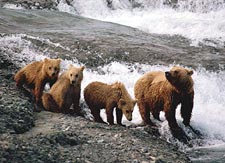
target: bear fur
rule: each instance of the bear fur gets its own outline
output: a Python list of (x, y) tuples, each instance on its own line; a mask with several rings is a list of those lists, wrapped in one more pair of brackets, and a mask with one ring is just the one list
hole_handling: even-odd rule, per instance
[(61, 59), (47, 59), (47, 58), (41, 61), (36, 61), (27, 65), (21, 69), (15, 74), (14, 79), (16, 81), (16, 85), (20, 88), (30, 89), (32, 95), (33, 94), (35, 98), (35, 101), (37, 104), (41, 102), (41, 97), (46, 83), (49, 83), (51, 87), (54, 84), (58, 78), (58, 76), (60, 69), (60, 65)]
[(160, 111), (165, 111), (165, 116), (168, 122), (170, 129), (174, 135), (181, 133), (181, 129), (178, 125), (175, 116), (176, 109), (179, 104), (181, 104), (181, 115), (183, 119), (184, 126), (189, 126), (192, 113), (194, 96), (193, 81), (191, 76), (193, 73), (193, 71), (178, 66), (174, 66), (170, 71), (166, 72), (156, 71), (147, 73), (140, 78), (136, 83), (134, 88), (135, 98), (139, 101), (137, 102), (139, 109), (140, 113), (145, 125), (154, 125), (150, 119), (150, 112), (152, 113), (153, 117), (159, 120), (159, 115)]
[[(76, 113), (80, 115), (80, 110), (79, 103), (80, 101), (81, 83), (83, 79), (83, 74), (84, 66), (79, 67), (75, 67), (72, 65), (70, 65), (69, 69), (65, 72), (60, 75), (57, 81), (52, 87), (49, 91), (48, 93), (44, 93), (42, 97), (42, 102), (45, 109), (49, 111), (61, 113), (69, 113), (71, 114)], [(73, 110), (69, 108), (73, 105)]]
[(124, 114), (127, 119), (127, 120), (131, 121), (132, 119), (132, 114), (136, 101), (131, 98), (125, 87), (123, 83), (117, 82), (115, 83), (110, 85), (100, 82), (95, 81), (97, 82), (93, 82), (86, 86), (84, 90), (84, 98), (91, 111), (92, 115), (93, 115), (96, 122), (105, 123), (102, 119), (100, 115), (100, 110), (106, 108), (107, 122), (111, 125), (115, 124), (114, 123), (114, 119), (113, 112), (114, 108), (116, 108), (116, 112), (117, 124), (122, 125), (121, 120), (122, 122), (122, 115)]

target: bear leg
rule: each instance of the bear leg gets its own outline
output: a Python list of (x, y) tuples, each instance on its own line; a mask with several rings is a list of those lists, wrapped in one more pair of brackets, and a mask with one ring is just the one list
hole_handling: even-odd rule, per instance
[(44, 93), (42, 97), (42, 103), (44, 107), (47, 111), (57, 112), (61, 112), (60, 111), (59, 107), (53, 98), (51, 94), (47, 93)]
[(170, 129), (176, 129), (180, 128), (177, 123), (175, 116), (175, 109), (171, 109), (170, 111), (169, 109), (165, 111), (165, 116), (168, 122)]
[(124, 126), (125, 125), (122, 125), (121, 121), (122, 123), (122, 114), (123, 116), (122, 110), (121, 110), (118, 108), (116, 108), (116, 114), (117, 124)]
[(39, 104), (40, 104), (41, 99), (43, 92), (45, 84), (39, 83), (35, 85), (34, 94), (36, 103)]
[(103, 121), (100, 115), (100, 109), (95, 109), (90, 107), (91, 113), (94, 117), (95, 122), (103, 123), (107, 123)]
[(169, 125), (172, 135), (180, 141), (186, 144), (187, 144), (190, 139), (178, 125), (175, 117), (175, 109), (171, 109), (171, 111), (169, 111), (169, 110), (165, 112), (165, 115)]
[(159, 121), (161, 121), (159, 117), (160, 113), (161, 112), (156, 111), (155, 110), (152, 114), (154, 118), (158, 120)]
[(106, 109), (107, 121), (110, 125), (114, 125), (114, 121), (113, 110), (114, 106), (113, 108), (112, 104), (108, 104), (106, 107)]
[(144, 103), (140, 102), (136, 103), (138, 104), (139, 110), (139, 111), (144, 122), (144, 125), (157, 126), (151, 121), (150, 116), (150, 109), (147, 107), (146, 106)]
[(190, 120), (192, 115), (193, 105), (193, 94), (189, 94), (191, 95), (185, 95), (182, 100), (181, 105), (181, 115), (183, 119), (183, 122), (185, 126), (189, 126), (190, 124)]

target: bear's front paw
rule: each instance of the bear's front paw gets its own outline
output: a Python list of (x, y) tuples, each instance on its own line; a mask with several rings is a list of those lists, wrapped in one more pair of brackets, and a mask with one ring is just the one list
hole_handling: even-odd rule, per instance
[(190, 121), (184, 120), (183, 123), (186, 127), (190, 125)]
[(172, 133), (172, 135), (180, 141), (186, 144), (188, 144), (188, 141), (190, 141), (190, 139), (181, 128), (173, 128), (175, 129), (171, 129)]
[(127, 126), (122, 124), (123, 123), (118, 123), (120, 126), (125, 127)]

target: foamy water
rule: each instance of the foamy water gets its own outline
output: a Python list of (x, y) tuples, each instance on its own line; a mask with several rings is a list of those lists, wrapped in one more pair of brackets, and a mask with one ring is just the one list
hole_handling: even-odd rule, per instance
[[(225, 71), (217, 72), (209, 72), (200, 67), (199, 69), (195, 70), (193, 76), (195, 93), (193, 115), (191, 121), (191, 125), (202, 133), (204, 137), (204, 145), (200, 146), (194, 142), (194, 149), (203, 148), (208, 148), (218, 146), (225, 146), (225, 132), (224, 128), (225, 124), (225, 108), (224, 110), (225, 102)], [(124, 83), (128, 91), (134, 99), (134, 90), (133, 90), (135, 82), (146, 72), (158, 70), (165, 71), (169, 70), (172, 65), (168, 67), (159, 65), (150, 65), (142, 64), (128, 65), (125, 63), (114, 62), (98, 68), (97, 72), (87, 68), (84, 71), (84, 78), (82, 84), (82, 91), (91, 81), (101, 81), (110, 84), (117, 81), (120, 81)], [(34, 45), (30, 42), (24, 39), (24, 36), (39, 40), (44, 42), (48, 42), (49, 45), (56, 47), (60, 45), (58, 44), (42, 38), (19, 34), (20, 35), (8, 35), (0, 38), (0, 48), (5, 50), (5, 51), (9, 56), (18, 66), (22, 67), (26, 64), (32, 61), (41, 60), (50, 56), (43, 52), (36, 50)], [(169, 141), (171, 141), (171, 136), (167, 122), (164, 117), (163, 113), (160, 115), (163, 122), (157, 122), (157, 124), (163, 137)], [(138, 124), (142, 122), (137, 106), (136, 105), (133, 114), (133, 119), (131, 122), (127, 121), (125, 117), (123, 117), (123, 123), (127, 125)], [(67, 69), (70, 63), (76, 66), (80, 66), (83, 65), (76, 60), (63, 60), (61, 64), (62, 71)], [(180, 109), (178, 106), (177, 113), (178, 124), (187, 132), (189, 132), (182, 123), (182, 119), (179, 113)], [(178, 144), (182, 150), (187, 150), (182, 143)], [(101, 114), (104, 120), (106, 120), (104, 110)], [(97, 73), (99, 69), (102, 73)], [(83, 101), (83, 92), (81, 98)], [(178, 142), (171, 142), (174, 143)]]
[(135, 1), (141, 5), (137, 7), (133, 4), (127, 0), (122, 1), (116, 0), (112, 1), (111, 8), (107, 4), (105, 0), (95, 0), (97, 1), (89, 0), (73, 0), (69, 6), (64, 0), (61, 0), (57, 7), (60, 11), (67, 12), (74, 14), (78, 14), (82, 16), (100, 20), (105, 21), (112, 22), (137, 28), (146, 32), (151, 33), (163, 34), (176, 35), (180, 35), (192, 40), (192, 45), (197, 46), (201, 43), (213, 46), (223, 46), (225, 41), (225, 7), (223, 0), (179, 0), (176, 9), (174, 9), (168, 6), (164, 5), (165, 1), (166, 0), (150, 1), (139, 0)]

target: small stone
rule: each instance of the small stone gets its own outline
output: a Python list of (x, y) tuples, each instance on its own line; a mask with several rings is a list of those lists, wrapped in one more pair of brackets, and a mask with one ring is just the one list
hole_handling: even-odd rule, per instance
[(24, 123), (24, 120), (20, 119), (19, 121), (18, 119), (18, 123)]
[(40, 6), (40, 3), (37, 2), (33, 5), (37, 6)]
[(140, 163), (151, 163), (148, 161), (143, 161)]
[(136, 159), (132, 160), (132, 163), (140, 163), (140, 161)]
[(98, 143), (103, 143), (104, 141), (105, 140), (101, 139), (96, 142)]
[(148, 148), (144, 147), (146, 148), (142, 148), (141, 151), (143, 153), (147, 153), (148, 152)]

